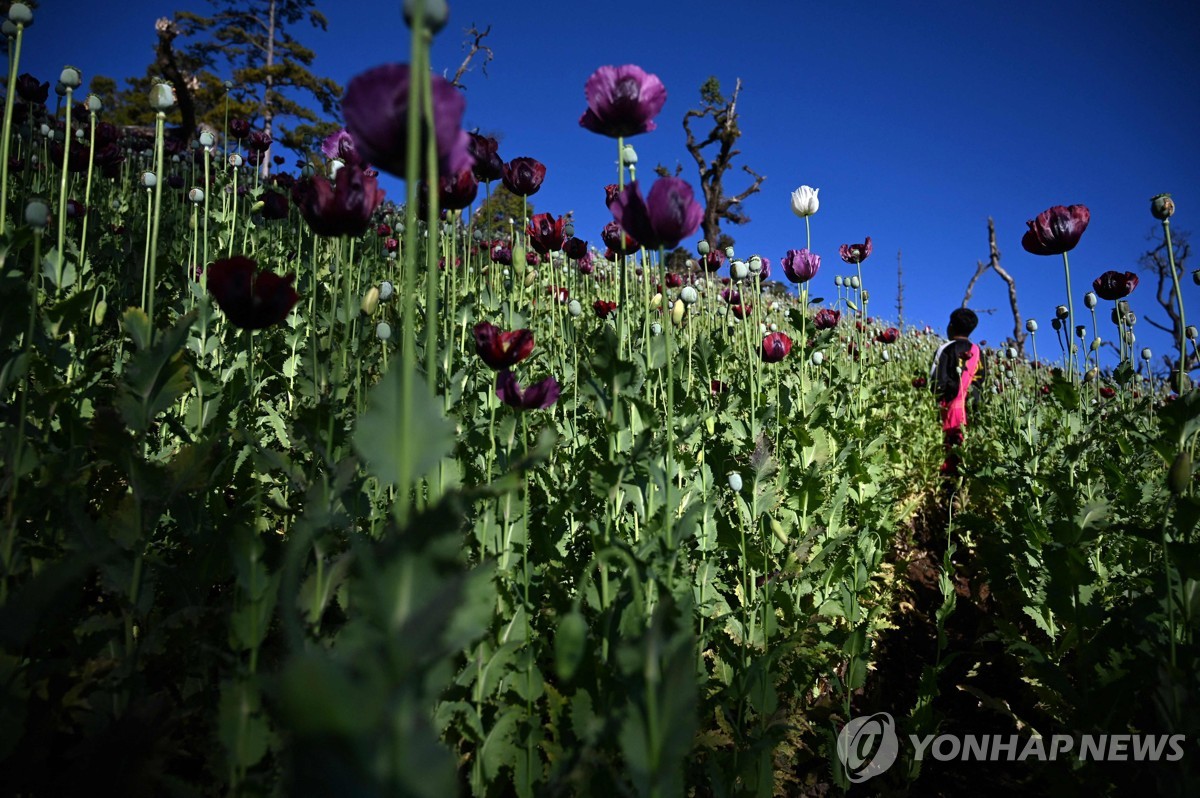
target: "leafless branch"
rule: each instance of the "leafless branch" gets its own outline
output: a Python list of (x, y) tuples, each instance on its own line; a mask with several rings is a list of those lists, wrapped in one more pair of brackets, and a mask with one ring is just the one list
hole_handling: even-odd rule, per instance
[(481, 71), (487, 76), (486, 65), (495, 58), (491, 48), (482, 42), (490, 33), (492, 25), (481, 31), (473, 24), (464, 34), (472, 40), (464, 43), (463, 48), (469, 48), (466, 56), (458, 68), (450, 84), (464, 90), (465, 88), (461, 80), (468, 71), (474, 58), (482, 52), (485, 56), (484, 60), (481, 66)]

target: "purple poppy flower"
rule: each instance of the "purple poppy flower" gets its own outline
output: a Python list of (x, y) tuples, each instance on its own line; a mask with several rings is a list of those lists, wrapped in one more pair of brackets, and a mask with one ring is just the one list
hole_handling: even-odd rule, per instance
[(248, 149), (258, 153), (265, 153), (270, 147), (272, 143), (272, 138), (270, 134), (264, 131), (255, 131), (249, 134), (246, 145)]
[(617, 221), (607, 223), (601, 232), (601, 237), (607, 247), (619, 256), (625, 256), (637, 251), (639, 244), (629, 234), (622, 230)]
[[(407, 122), (410, 76), (409, 65), (392, 63), (373, 68), (354, 77), (343, 95), (342, 106), (347, 128), (354, 140), (356, 150), (366, 161), (391, 174), (404, 178), (407, 150)], [(444, 78), (434, 75), (432, 79), (432, 100), (435, 124), (435, 134), (440, 173), (456, 174), (471, 167), (473, 162), (468, 146), (470, 138), (461, 128), (461, 121), (465, 108), (465, 100), (460, 91)]]
[(18, 96), (22, 101), (32, 104), (44, 104), (48, 98), (49, 88), (49, 82), (40, 82), (31, 74), (25, 73), (18, 76), (15, 87)]
[(241, 118), (236, 118), (229, 121), (229, 132), (237, 139), (244, 139), (250, 134), (250, 125), (249, 121)]
[(490, 256), (493, 261), (500, 264), (510, 266), (512, 265), (512, 251), (510, 246), (504, 242), (495, 242), (490, 249)]
[(498, 143), (495, 138), (469, 132), (469, 141), (468, 148), (474, 160), (473, 172), (477, 180), (483, 182), (489, 182), (499, 179), (503, 176), (504, 161), (498, 156)]
[(586, 256), (588, 252), (587, 242), (576, 237), (572, 237), (563, 244), (563, 250), (568, 257), (574, 260), (578, 260)]
[(285, 195), (277, 191), (267, 190), (262, 194), (261, 198), (263, 205), (261, 212), (264, 219), (269, 220), (279, 220), (288, 218), (289, 203), (288, 199)]
[(439, 201), (441, 208), (448, 210), (461, 210), (467, 208), (476, 198), (478, 191), (478, 183), (474, 174), (471, 169), (466, 169), (454, 175), (443, 175), (439, 177)]
[(292, 187), (292, 198), (313, 232), (322, 236), (361, 236), (371, 227), (371, 216), (383, 200), (384, 191), (379, 189), (377, 179), (368, 175), (356, 166), (346, 165), (338, 171), (333, 184), (322, 175), (301, 179)]
[(503, 166), (503, 184), (509, 191), (518, 196), (525, 197), (536, 193), (540, 188), (546, 173), (546, 166), (532, 157), (517, 157)]
[(871, 238), (869, 235), (862, 244), (842, 244), (839, 248), (839, 254), (844, 262), (854, 264), (860, 264), (870, 256), (872, 252), (872, 245)]
[(837, 326), (840, 320), (841, 315), (839, 311), (830, 309), (821, 309), (814, 315), (814, 325), (816, 329), (821, 330), (831, 329)]
[(797, 284), (804, 283), (812, 279), (817, 273), (821, 264), (821, 257), (805, 248), (798, 250), (788, 250), (782, 260), (783, 270), (790, 281)]
[(1093, 286), (1094, 291), (1100, 298), (1111, 301), (1115, 301), (1127, 297), (1137, 286), (1139, 282), (1138, 276), (1132, 272), (1119, 272), (1110, 270), (1104, 273), (1094, 281)]
[(781, 332), (772, 332), (764, 337), (761, 348), (761, 357), (764, 362), (771, 363), (781, 362), (791, 351), (793, 342), (787, 335)]
[(1031, 254), (1044, 255), (1055, 255), (1067, 253), (1077, 245), (1090, 220), (1090, 210), (1084, 205), (1065, 206), (1052, 206), (1027, 223), (1029, 229), (1022, 238), (1022, 247)]
[(349, 165), (360, 165), (360, 159), (355, 148), (354, 139), (346, 129), (342, 128), (324, 139), (321, 145), (321, 151), (328, 159), (338, 159)]
[(497, 397), (506, 404), (519, 410), (531, 410), (548, 408), (556, 402), (560, 394), (560, 387), (555, 378), (551, 376), (522, 389), (511, 371), (503, 371), (498, 374), (495, 388)]
[(647, 197), (643, 198), (638, 181), (632, 181), (609, 207), (621, 226), (643, 246), (649, 249), (675, 247), (682, 239), (692, 235), (699, 227), (705, 211), (695, 200), (692, 187), (680, 178), (664, 177), (656, 180)]
[(591, 131), (614, 138), (648, 132), (657, 129), (653, 119), (661, 110), (667, 98), (665, 87), (657, 76), (646, 72), (636, 65), (602, 66), (587, 79), (585, 90), (588, 108), (581, 116), (579, 124)]
[(759, 256), (761, 263), (759, 275), (760, 280), (766, 281), (770, 279), (771, 271), (771, 263), (770, 259), (764, 256)]

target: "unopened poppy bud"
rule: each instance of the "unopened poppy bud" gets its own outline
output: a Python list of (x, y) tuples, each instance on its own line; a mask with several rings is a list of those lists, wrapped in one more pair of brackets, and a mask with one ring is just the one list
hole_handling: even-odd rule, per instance
[(1189, 451), (1185, 449), (1180, 451), (1176, 456), (1168, 472), (1168, 487), (1173, 494), (1178, 495), (1185, 493), (1192, 479), (1192, 463)]
[(176, 95), (174, 87), (170, 83), (164, 82), (155, 82), (152, 86), (149, 93), (149, 101), (152, 108), (157, 111), (166, 111), (173, 107), (176, 103)]
[(1141, 352), (1141, 356), (1143, 360), (1148, 361), (1152, 358), (1153, 354), (1151, 348), (1144, 348)]
[(881, 354), (883, 361), (890, 361), (890, 354), (888, 350), (884, 349)]
[(1069, 311), (1066, 305), (1057, 305), (1055, 311), (1055, 315), (1057, 319), (1062, 320), (1066, 320), (1069, 316)]
[(709, 254), (710, 250), (710, 245), (708, 241), (703, 239), (697, 244), (697, 250), (699, 254), (704, 255)]
[(651, 324), (650, 330), (653, 336), (658, 336), (662, 334), (663, 330), (662, 326), (657, 322)]
[(229, 160), (228, 158), (229, 165), (236, 168), (241, 166), (243, 160), (240, 154), (234, 153), (229, 155)]
[(82, 81), (82, 77), (81, 73), (77, 68), (68, 65), (63, 68), (58, 81), (65, 87), (73, 90), (81, 85)]
[(258, 213), (265, 206), (265, 202), (262, 200), (258, 200), (251, 205), (250, 209), (250, 213), (253, 214)]
[(94, 326), (100, 326), (103, 322), (106, 313), (107, 305), (105, 300), (102, 299), (96, 304), (93, 316)]
[(687, 308), (681, 300), (677, 299), (674, 303), (671, 310), (671, 318), (673, 323), (677, 326), (681, 324)]
[(1081, 340), (1085, 337), (1086, 333), (1086, 327), (1083, 325), (1076, 325), (1075, 330), (1076, 336)]
[(625, 144), (622, 150), (622, 160), (625, 166), (633, 166), (637, 164), (638, 158), (636, 151), (630, 144)]
[(862, 300), (865, 303), (869, 301), (869, 292), (864, 289), (861, 293)]
[(663, 298), (661, 293), (656, 293), (652, 298), (650, 304), (652, 308), (656, 309), (661, 307)]
[(844, 281), (843, 277), (840, 275), (835, 275), (835, 286), (839, 287), (843, 287)]
[(819, 366), (823, 364), (824, 359), (824, 355), (822, 351), (817, 351), (812, 354), (811, 359), (813, 364)]
[(1038, 329), (1038, 325), (1036, 321), (1032, 319), (1028, 319), (1026, 323), (1026, 330), (1031, 333), (1035, 333)]
[(390, 339), (392, 334), (392, 330), (389, 324), (385, 321), (382, 321), (377, 324), (376, 331), (376, 337), (382, 341), (386, 341)]
[(734, 256), (734, 249), (731, 245), (725, 248), (725, 254), (728, 259), (732, 259)]
[(514, 244), (511, 249), (512, 263), (515, 264), (522, 264), (527, 263), (527, 253), (524, 247), (519, 244)]
[(403, 7), (403, 15), (406, 24), (411, 28), (414, 22), (417, 9), (417, 3), (421, 3), (422, 19), (422, 26), (436, 35), (447, 23), (449, 16), (449, 9), (446, 0), (404, 0)]
[(1091, 351), (1095, 352), (1099, 350), (1102, 344), (1101, 338), (1095, 338), (1091, 343), (1090, 347)]
[(394, 285), (388, 281), (383, 281), (380, 285), (380, 297), (381, 301), (387, 301), (391, 299), (394, 294)]
[(1084, 305), (1089, 309), (1095, 308), (1098, 302), (1098, 296), (1093, 292), (1087, 292), (1084, 297)]
[(96, 94), (88, 94), (86, 100), (87, 107), (90, 113), (99, 113), (102, 109), (102, 101)]
[(743, 481), (741, 475), (736, 472), (729, 472), (727, 475), (727, 481), (730, 488), (735, 492), (741, 492), (743, 485)]
[(1164, 221), (1170, 218), (1175, 212), (1175, 205), (1169, 193), (1155, 195), (1151, 200), (1151, 210), (1153, 217), (1161, 221)]
[(380, 292), (378, 287), (372, 286), (366, 293), (361, 302), (360, 308), (363, 314), (370, 316), (376, 311), (380, 298)]
[(526, 271), (524, 283), (528, 287), (533, 286), (537, 280), (538, 274), (538, 270), (530, 268)]
[(33, 14), (31, 9), (27, 4), (16, 2), (11, 5), (8, 12), (8, 19), (15, 24), (27, 26), (31, 25), (33, 18)]
[(1062, 323), (1057, 317), (1051, 320), (1052, 328), (1057, 332), (1062, 329)]
[(579, 317), (582, 312), (582, 307), (580, 302), (573, 298), (568, 304), (568, 312), (573, 317)]
[(1093, 382), (1098, 376), (1098, 368), (1094, 366), (1086, 372), (1084, 376), (1084, 381), (1088, 383)]
[(1193, 341), (1197, 339), (1198, 335), (1197, 328), (1193, 325), (1189, 325), (1185, 327), (1185, 335), (1187, 339)]
[(733, 280), (738, 281), (744, 280), (749, 274), (749, 267), (742, 261), (736, 260), (731, 262), (730, 267), (730, 275)]
[(28, 201), (25, 207), (24, 214), (25, 222), (29, 227), (40, 230), (45, 228), (49, 222), (50, 214), (50, 209), (48, 204), (39, 198), (35, 198)]
[(205, 198), (205, 194), (203, 190), (197, 187), (196, 187), (189, 190), (188, 195), (188, 199), (193, 203), (198, 205), (203, 203)]

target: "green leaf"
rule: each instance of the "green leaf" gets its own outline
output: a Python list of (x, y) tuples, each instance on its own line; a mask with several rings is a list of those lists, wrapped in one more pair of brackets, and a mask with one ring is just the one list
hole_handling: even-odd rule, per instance
[(556, 670), (560, 678), (569, 682), (575, 674), (585, 655), (588, 631), (587, 621), (579, 611), (573, 610), (562, 618), (558, 625), (555, 635), (555, 658)]
[(406, 490), (412, 485), (400, 485), (402, 461), (407, 450), (411, 459), (408, 471), (413, 484), (435, 468), (441, 459), (453, 452), (453, 427), (444, 416), (439, 401), (430, 394), (423, 379), (418, 375), (412, 374), (412, 400), (407, 420), (401, 397), (401, 367), (396, 363), (368, 394), (368, 409), (359, 419), (354, 436), (355, 448), (380, 480)]
[(243, 768), (250, 768), (259, 762), (266, 753), (270, 740), (270, 727), (260, 712), (261, 700), (256, 687), (246, 682), (228, 682), (222, 687), (218, 708), (218, 735), (234, 763)]

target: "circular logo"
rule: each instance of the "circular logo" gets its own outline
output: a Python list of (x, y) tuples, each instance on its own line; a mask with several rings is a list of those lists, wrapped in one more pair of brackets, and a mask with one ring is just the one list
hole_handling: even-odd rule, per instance
[(837, 739), (837, 752), (847, 777), (851, 783), (861, 783), (886, 771), (897, 760), (898, 742), (895, 730), (895, 722), (889, 713), (881, 712), (870, 716), (863, 716), (852, 719), (841, 730)]

